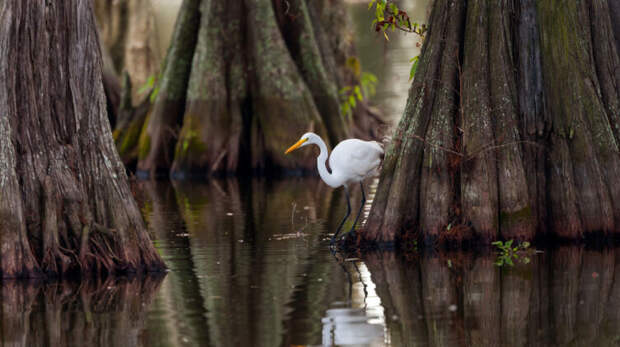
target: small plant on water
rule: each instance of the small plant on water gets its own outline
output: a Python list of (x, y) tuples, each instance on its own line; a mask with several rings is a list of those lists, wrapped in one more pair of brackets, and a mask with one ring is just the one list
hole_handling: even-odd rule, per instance
[(526, 241), (519, 244), (513, 247), (513, 240), (509, 240), (504, 242), (500, 241), (493, 242), (492, 245), (495, 245), (498, 249), (495, 265), (500, 266), (508, 265), (513, 267), (515, 262), (519, 261), (524, 264), (528, 264), (530, 261), (529, 255), (528, 257), (529, 251), (530, 243)]

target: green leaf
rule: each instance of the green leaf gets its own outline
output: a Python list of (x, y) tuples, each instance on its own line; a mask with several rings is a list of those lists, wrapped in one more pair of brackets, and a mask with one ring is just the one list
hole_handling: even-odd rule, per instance
[(155, 82), (155, 76), (153, 75), (151, 75), (147, 80), (141, 87), (138, 91), (139, 94), (142, 94), (152, 88)]
[(375, 12), (376, 19), (379, 21), (383, 21), (384, 19), (384, 15), (383, 6), (381, 3), (377, 3), (376, 9)]
[(158, 94), (159, 90), (159, 86), (156, 86), (151, 93), (150, 98), (151, 99), (149, 99), (151, 103), (154, 103)]
[(413, 58), (409, 61), (413, 61), (413, 63), (410, 72), (409, 80), (411, 81), (414, 77), (417, 70), (419, 60), (419, 56), (417, 56)]
[(398, 8), (394, 3), (390, 3), (390, 9), (393, 14), (397, 15), (398, 13)]
[(349, 97), (349, 103), (353, 109), (354, 108), (356, 107), (356, 100), (353, 94), (352, 93)]
[(368, 6), (368, 10), (370, 10), (374, 4), (376, 0), (371, 0), (373, 1), (370, 1)]
[(530, 243), (526, 241), (522, 243), (521, 246), (521, 247), (525, 249), (529, 248), (530, 244)]
[(505, 246), (509, 248), (512, 246), (513, 240), (509, 240), (505, 242)]
[(497, 247), (501, 247), (503, 244), (503, 242), (501, 241), (494, 241), (496, 242), (492, 242), (491, 244), (497, 246)]
[(360, 77), (361, 73), (361, 64), (359, 60), (356, 56), (351, 56), (350, 58), (349, 56), (345, 62), (345, 66), (351, 70), (355, 75), (356, 77)]
[(360, 101), (364, 100), (363, 99), (360, 88), (359, 86), (355, 86), (354, 91), (355, 95), (356, 95), (358, 100)]

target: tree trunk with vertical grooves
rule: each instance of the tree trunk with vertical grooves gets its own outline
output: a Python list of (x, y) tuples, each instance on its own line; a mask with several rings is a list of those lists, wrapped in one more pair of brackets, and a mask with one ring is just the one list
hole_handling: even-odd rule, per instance
[(142, 217), (129, 188), (124, 168), (114, 147), (107, 117), (102, 81), (102, 64), (91, 1), (24, 2), (12, 0), (4, 2), (0, 12), (0, 179), (0, 228), (2, 232), (0, 265), (2, 277), (32, 277), (44, 275), (62, 275), (69, 272), (92, 273), (113, 273), (163, 269), (163, 263), (150, 241)]
[[(307, 131), (315, 131), (332, 145), (352, 135), (354, 125), (340, 114), (338, 90), (346, 85), (332, 71), (345, 63), (336, 59), (337, 51), (325, 42), (323, 24), (315, 10), (318, 4), (302, 0), (282, 2), (277, 0), (237, 0), (225, 2), (210, 0), (186, 0), (182, 5), (170, 50), (150, 115), (144, 121), (137, 150), (129, 148), (129, 152), (138, 153), (137, 171), (142, 176), (152, 176), (169, 171), (172, 178), (181, 178), (233, 173), (249, 170), (260, 172), (313, 170), (316, 164), (312, 151), (285, 157), (283, 151)], [(186, 60), (191, 62), (182, 72), (168, 68), (179, 59), (174, 59), (175, 47), (179, 46), (182, 32), (195, 35), (194, 40), (183, 43)], [(199, 17), (191, 21), (192, 28), (182, 23), (190, 5), (195, 9), (190, 13), (200, 13)], [(168, 101), (171, 85), (170, 81), (178, 81), (174, 85), (175, 99), (174, 106)], [(376, 131), (367, 126), (365, 133)], [(368, 124), (379, 126), (382, 121)]]
[(430, 244), (468, 240), (483, 244), (499, 239), (532, 240), (543, 235), (575, 240), (588, 233), (612, 233), (620, 230), (620, 171), (618, 141), (620, 61), (617, 43), (617, 5), (612, 1), (592, 1), (572, 2), (532, 0), (471, 1), (437, 0), (433, 3), (429, 28), (403, 117), (388, 149), (377, 192), (362, 238), (372, 244), (392, 243), (412, 238), (425, 240)]
[(173, 158), (175, 134), (180, 123), (179, 116), (185, 110), (185, 97), (188, 84), (201, 16), (200, 11), (200, 0), (185, 0), (180, 8), (175, 27), (172, 40), (165, 60), (161, 78), (157, 88), (158, 92), (153, 105), (143, 124), (139, 137), (137, 170), (148, 176), (155, 176), (166, 172)]

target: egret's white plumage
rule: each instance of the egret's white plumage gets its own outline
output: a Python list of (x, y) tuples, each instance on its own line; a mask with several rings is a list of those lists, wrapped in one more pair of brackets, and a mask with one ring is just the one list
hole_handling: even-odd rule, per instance
[(357, 139), (349, 139), (341, 142), (336, 146), (329, 157), (329, 164), (332, 169), (332, 173), (338, 174), (345, 180), (344, 184), (347, 184), (361, 181), (367, 177), (376, 176), (379, 168), (384, 151), (378, 143), (374, 141), (364, 141)]
[[(320, 149), (320, 153), (317, 159), (317, 166), (320, 176), (325, 183), (332, 187), (344, 186), (347, 199), (347, 213), (341, 223), (332, 239), (332, 245), (350, 213), (350, 203), (347, 186), (353, 183), (359, 182), (362, 190), (362, 202), (360, 209), (351, 229), (353, 231), (361, 213), (365, 200), (365, 195), (362, 182), (365, 178), (377, 175), (384, 152), (382, 147), (376, 141), (365, 141), (357, 139), (350, 139), (342, 141), (335, 147), (330, 156), (328, 153), (327, 147), (321, 137), (311, 132), (302, 135), (301, 139), (288, 149), (285, 153), (286, 154), (298, 148), (312, 144), (316, 144)], [(325, 165), (329, 156), (330, 173)]]

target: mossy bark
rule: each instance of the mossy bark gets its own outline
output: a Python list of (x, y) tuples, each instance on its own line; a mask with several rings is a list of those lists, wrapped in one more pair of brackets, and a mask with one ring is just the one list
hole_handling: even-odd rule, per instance
[(617, 136), (619, 55), (614, 39), (613, 5), (607, 1), (562, 2), (558, 1), (470, 1), (466, 2), (434, 1), (428, 32), (403, 117), (388, 149), (377, 192), (363, 238), (370, 243), (389, 243), (410, 238), (425, 239), (430, 243), (468, 239), (486, 244), (498, 238), (532, 240), (540, 235), (576, 239), (588, 232), (620, 232), (619, 156)]
[(499, 229), (504, 239), (533, 239), (535, 232), (534, 222), (528, 192), (525, 170), (522, 160), (522, 148), (531, 144), (522, 144), (517, 113), (518, 102), (514, 69), (514, 59), (512, 49), (513, 42), (511, 20), (512, 2), (507, 0), (490, 2), (489, 11), (489, 84), (490, 90), (491, 116), (494, 122), (494, 144), (502, 149), (496, 152), (499, 220)]
[[(491, 19), (489, 15), (490, 5), (486, 0), (476, 0), (468, 3), (464, 37), (464, 51), (461, 95), (463, 115), (461, 127), (463, 131), (462, 137), (463, 153), (466, 158), (461, 169), (461, 202), (464, 219), (470, 221), (474, 229), (481, 238), (488, 240), (496, 237), (498, 225), (498, 185), (497, 164), (494, 153), (486, 149), (494, 144), (494, 123), (491, 116), (493, 110), (490, 95), (489, 47), (490, 35), (489, 23)], [(494, 31), (502, 28), (493, 28)]]
[[(181, 131), (176, 147), (172, 169), (174, 178), (188, 173), (204, 171), (208, 173), (233, 171), (239, 164), (243, 127), (243, 112), (247, 99), (245, 63), (247, 59), (243, 50), (243, 32), (245, 23), (241, 22), (242, 4), (237, 2), (202, 1), (201, 8), (203, 15), (198, 36), (187, 92), (187, 103)], [(228, 38), (223, 42), (222, 37)]]
[[(420, 182), (420, 170), (424, 148), (424, 142), (420, 141), (425, 135), (429, 124), (438, 81), (440, 81), (440, 63), (443, 57), (447, 60), (454, 57), (454, 51), (445, 50), (443, 30), (450, 25), (455, 25), (456, 21), (451, 21), (453, 12), (460, 10), (454, 1), (440, 0), (435, 2), (430, 19), (431, 27), (423, 47), (417, 72), (411, 88), (403, 116), (393, 137), (393, 141), (388, 145), (378, 188), (372, 206), (364, 235), (368, 241), (380, 243), (396, 241), (395, 235), (400, 235), (402, 230), (414, 230), (418, 222)], [(435, 26), (443, 28), (440, 30), (432, 30)]]
[(174, 149), (176, 133), (180, 123), (179, 117), (184, 112), (186, 91), (189, 79), (200, 20), (200, 0), (184, 0), (179, 11), (171, 44), (169, 48), (161, 78), (156, 88), (158, 91), (152, 109), (144, 123), (139, 140), (137, 170), (145, 175), (155, 176), (167, 171), (174, 157)]
[(123, 85), (120, 102), (117, 107), (117, 118), (113, 133), (113, 137), (119, 154), (126, 167), (134, 170), (137, 162), (139, 138), (145, 122), (148, 117), (148, 113), (150, 106), (150, 93), (146, 95), (141, 104), (135, 107), (132, 104), (132, 87), (129, 75), (125, 72), (123, 81)]
[[(316, 163), (314, 153), (307, 151), (298, 155), (298, 159), (294, 161), (284, 155), (283, 150), (292, 143), (302, 134), (307, 131), (313, 131), (323, 137), (327, 135), (326, 128), (308, 87), (299, 72), (289, 52), (278, 26), (272, 4), (270, 0), (259, 0), (257, 1), (246, 1), (248, 28), (250, 28), (248, 40), (251, 45), (252, 66), (255, 71), (252, 99), (252, 109), (253, 113), (250, 136), (252, 137), (251, 154), (252, 168), (263, 170), (272, 167), (312, 169)], [(327, 116), (341, 116), (332, 114)]]
[(616, 44), (616, 49), (620, 50), (620, 3), (616, 1), (608, 1), (609, 10), (608, 14), (610, 17), (611, 22)]
[[(325, 65), (331, 63), (334, 50), (321, 50), (319, 45), (317, 31), (321, 29), (322, 21), (313, 21), (310, 15), (309, 7), (304, 0), (296, 0), (288, 3), (276, 1), (281, 6), (276, 8), (277, 13), (284, 18), (280, 19), (282, 33), (294, 61), (312, 94), (320, 114), (327, 115), (335, 115), (340, 113), (340, 103), (338, 93), (337, 75), (329, 74)], [(324, 117), (326, 129), (331, 143), (337, 144), (339, 140), (349, 137), (350, 124), (342, 117)]]
[[(305, 132), (314, 131), (325, 138), (331, 145), (350, 136), (353, 125), (340, 114), (338, 95), (339, 80), (329, 72), (338, 64), (333, 47), (318, 39), (324, 37), (323, 21), (312, 21), (309, 2), (305, 0), (284, 3), (270, 0), (234, 1), (197, 0), (190, 3), (196, 8), (200, 8), (201, 17), (194, 20), (192, 28), (181, 25), (187, 11), (182, 8), (154, 105), (140, 135), (137, 171), (150, 177), (170, 170), (171, 177), (180, 179), (192, 176), (209, 176), (251, 170), (256, 172), (313, 170), (315, 166), (314, 153), (310, 151), (300, 152), (293, 156), (285, 156), (283, 152)], [(182, 65), (191, 60), (182, 70), (173, 68), (180, 64), (178, 54), (183, 51)], [(197, 38), (194, 42), (180, 39), (193, 31)]]
[(461, 158), (443, 149), (457, 150), (456, 133), (455, 117), (460, 116), (456, 112), (459, 87), (457, 77), (460, 50), (459, 43), (456, 38), (465, 19), (465, 9), (462, 2), (454, 4), (452, 16), (454, 23), (445, 29), (445, 53), (442, 57), (440, 78), (442, 82), (438, 87), (437, 96), (434, 101), (430, 124), (426, 134), (427, 142), (435, 144), (424, 148), (421, 176), (420, 209), (420, 227), (430, 239), (438, 239), (441, 231), (451, 222), (451, 218), (457, 214), (455, 206), (459, 193), (455, 191), (457, 176), (455, 167)]
[(24, 3), (16, 0), (5, 2), (0, 15), (0, 121), (0, 150), (1, 162), (0, 213), (2, 217), (1, 264), (2, 277), (30, 277), (44, 275), (62, 275), (72, 271), (84, 273), (113, 273), (163, 269), (163, 264), (148, 236), (140, 213), (130, 191), (125, 170), (115, 149), (107, 116), (102, 80), (101, 59), (92, 6), (90, 1), (42, 3)]
[[(562, 6), (558, 3), (538, 1), (538, 7), (546, 103), (552, 117), (553, 127), (550, 136), (558, 146), (551, 145), (549, 161), (552, 168), (549, 175), (550, 185), (565, 189), (550, 189), (551, 204), (567, 205), (579, 219), (560, 227), (553, 228), (566, 237), (575, 237), (582, 231), (607, 231), (616, 229), (613, 217), (620, 212), (617, 178), (619, 177), (618, 167), (618, 147), (612, 132), (606, 110), (599, 98), (598, 91), (600, 87), (593, 63), (591, 29), (590, 25), (583, 26), (584, 30), (578, 31), (568, 29), (580, 23), (591, 24), (585, 3), (570, 3), (566, 6)], [(567, 220), (568, 214), (561, 210), (552, 209), (554, 222), (559, 223)], [(566, 194), (574, 194), (572, 201)], [(561, 87), (571, 85), (570, 90)]]
[[(358, 56), (354, 38), (355, 34), (352, 30), (351, 19), (348, 15), (349, 9), (345, 1), (318, 0), (306, 1), (310, 20), (313, 24), (313, 35), (320, 52), (324, 68), (329, 79), (336, 83), (338, 89), (349, 86), (360, 85), (361, 72), (348, 66), (346, 62)], [(366, 101), (358, 101), (357, 106), (353, 109), (351, 119), (344, 122), (350, 128), (349, 132), (353, 137), (363, 139), (381, 139), (387, 129), (387, 125), (377, 110), (373, 109)], [(329, 120), (325, 122), (330, 127)]]

